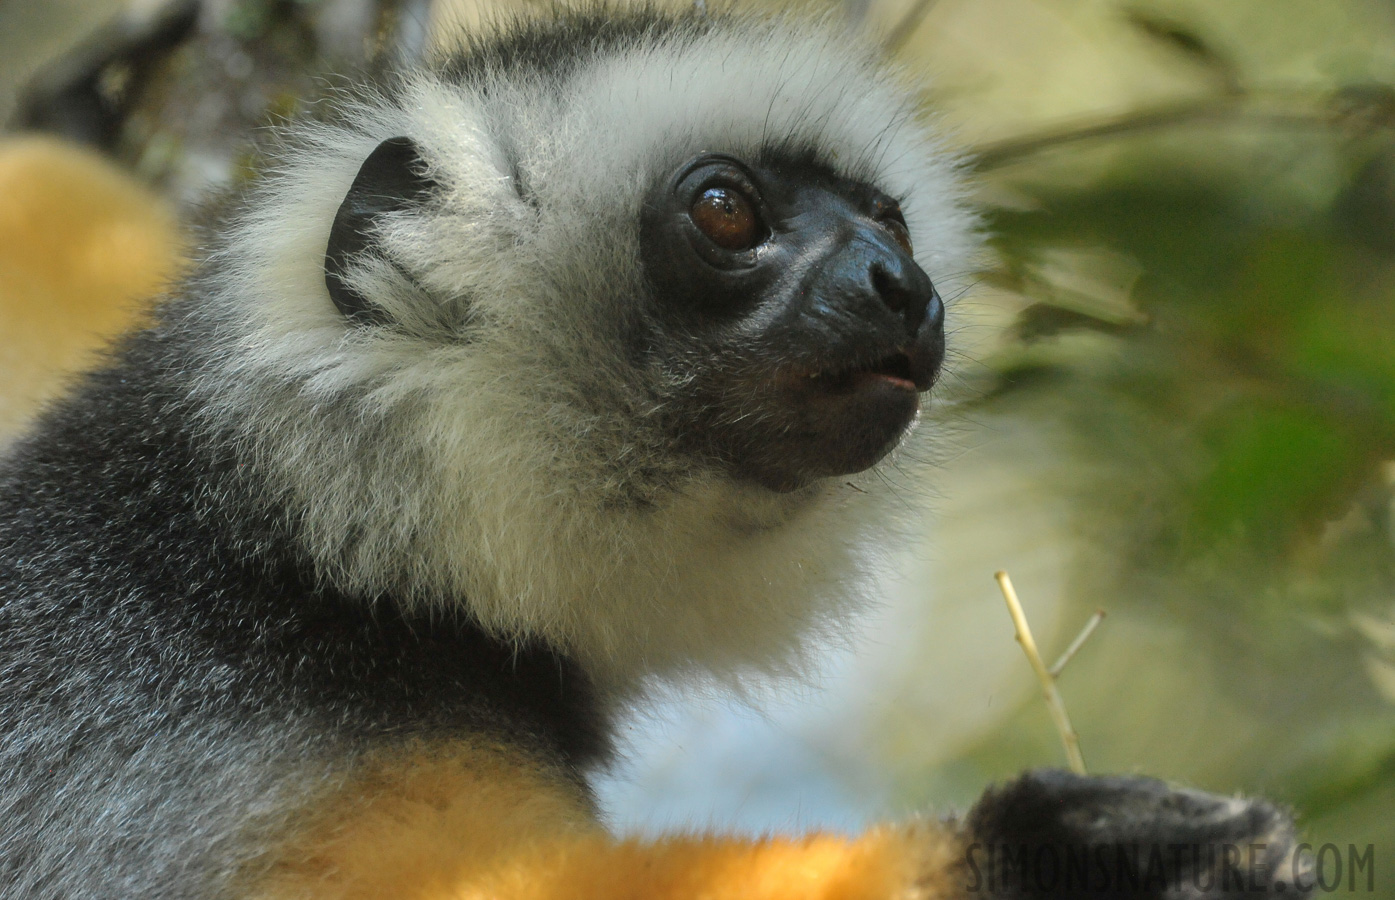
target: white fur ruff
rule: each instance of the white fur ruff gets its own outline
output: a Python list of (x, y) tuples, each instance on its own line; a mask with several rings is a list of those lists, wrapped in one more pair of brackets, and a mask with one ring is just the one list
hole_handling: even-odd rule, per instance
[[(487, 628), (510, 638), (538, 636), (576, 655), (604, 682), (623, 684), (645, 676), (782, 670), (797, 661), (803, 635), (839, 618), (858, 597), (872, 547), (882, 546), (886, 511), (875, 478), (846, 479), (780, 496), (675, 458), (650, 424), (662, 399), (682, 390), (682, 371), (648, 383), (627, 367), (616, 323), (640, 282), (636, 224), (642, 192), (653, 178), (703, 150), (750, 154), (782, 140), (816, 147), (845, 174), (874, 183), (901, 200), (921, 265), (936, 279), (969, 271), (979, 245), (951, 157), (920, 121), (912, 95), (864, 48), (819, 27), (736, 19), (706, 31), (638, 42), (552, 79), (497, 73), (454, 84), (423, 70), (392, 97), (365, 94), (347, 104), (346, 124), (301, 126), (294, 151), (260, 186), (226, 249), (212, 303), (222, 337), (198, 389), (212, 427), (230, 428), (295, 515), (303, 542), (327, 579), (352, 592), (396, 594), (426, 605), (464, 604)], [(401, 134), (416, 141), (444, 195), (430, 211), (394, 217), (381, 236), (393, 259), (417, 277), (413, 284), (391, 266), (359, 265), (352, 279), (399, 323), (392, 329), (350, 327), (328, 299), (322, 266), (331, 221), (362, 162), (379, 142)]]

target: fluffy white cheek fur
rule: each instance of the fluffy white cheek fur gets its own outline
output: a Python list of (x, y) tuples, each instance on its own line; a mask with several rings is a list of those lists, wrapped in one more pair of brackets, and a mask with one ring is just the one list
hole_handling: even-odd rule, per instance
[[(777, 671), (794, 663), (801, 635), (847, 610), (861, 563), (859, 516), (872, 514), (872, 505), (852, 489), (817, 488), (802, 496), (781, 497), (716, 476), (690, 476), (680, 492), (651, 507), (615, 508), (598, 501), (602, 492), (582, 489), (587, 473), (565, 473), (570, 464), (544, 449), (557, 446), (539, 433), (527, 447), (520, 446), (518, 420), (495, 412), (487, 417), (463, 403), (449, 405), (483, 427), (459, 435), (444, 459), (458, 458), (462, 464), (446, 491), (462, 499), (461, 514), (441, 536), (440, 561), (451, 566), (477, 617), (500, 633), (538, 633), (575, 652), (597, 672), (622, 679), (644, 673), (675, 674), (694, 667), (733, 677), (751, 669)], [(492, 452), (489, 479), (472, 477), (466, 464)], [(504, 459), (499, 448), (515, 448)]]

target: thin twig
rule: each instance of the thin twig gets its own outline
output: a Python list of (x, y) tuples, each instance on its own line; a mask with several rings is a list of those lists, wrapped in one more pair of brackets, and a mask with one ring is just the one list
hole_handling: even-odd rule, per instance
[(1079, 774), (1085, 774), (1086, 770), (1080, 749), (1078, 737), (1071, 724), (1054, 679), (1042, 661), (1024, 613), (1008, 575), (1004, 570), (994, 574), (1009, 608), (1016, 632), (1016, 639), (1021, 645), (1040, 682), (1049, 711), (1060, 734), (1071, 770)]
[(1329, 98), (1300, 93), (1260, 95), (1253, 93), (1242, 95), (1228, 94), (1160, 104), (1137, 110), (1054, 126), (1036, 133), (984, 144), (970, 151), (977, 169), (984, 171), (995, 169), (1051, 148), (1092, 139), (1158, 130), (1181, 125), (1222, 122), (1270, 127), (1325, 128), (1340, 120), (1340, 110), (1333, 109)]
[(1048, 671), (1053, 679), (1058, 678), (1066, 665), (1089, 638), (1106, 616), (1106, 612), (1100, 608), (1090, 618), (1077, 636), (1066, 649)]

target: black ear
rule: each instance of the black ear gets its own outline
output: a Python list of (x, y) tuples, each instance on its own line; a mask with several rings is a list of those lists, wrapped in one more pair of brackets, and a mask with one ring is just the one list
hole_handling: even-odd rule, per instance
[(324, 262), (325, 282), (332, 300), (343, 315), (357, 324), (380, 324), (387, 321), (386, 313), (368, 298), (353, 290), (345, 280), (346, 271), (357, 256), (371, 248), (375, 239), (378, 220), (385, 213), (408, 209), (418, 204), (437, 184), (423, 173), (424, 165), (416, 144), (409, 137), (396, 137), (384, 141), (365, 159), (335, 217), (330, 233)]

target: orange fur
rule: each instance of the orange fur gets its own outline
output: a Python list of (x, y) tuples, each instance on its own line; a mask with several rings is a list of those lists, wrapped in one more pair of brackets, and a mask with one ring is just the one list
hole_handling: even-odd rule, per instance
[(459, 745), (377, 759), (321, 800), (305, 825), (278, 848), (279, 861), (247, 893), (256, 900), (593, 900), (900, 900), (956, 897), (954, 871), (963, 855), (959, 839), (948, 829), (927, 824), (875, 829), (854, 840), (828, 835), (754, 840), (724, 837), (676, 836), (653, 842), (611, 839), (595, 824), (578, 789), (502, 750)]
[(510, 855), (544, 834), (551, 839), (598, 832), (581, 790), (502, 748), (463, 744), (401, 751), (361, 763), (354, 775), (319, 798), (278, 850), (278, 858), (249, 895), (260, 900), (363, 900), (386, 897), (425, 897), (428, 886), (449, 884), (474, 875), (493, 860)]
[(961, 896), (955, 871), (962, 857), (961, 843), (947, 830), (924, 825), (877, 828), (853, 840), (830, 835), (750, 840), (726, 837), (672, 837), (656, 842), (628, 841), (618, 842), (597, 838), (556, 842), (510, 857), (482, 878), (410, 896), (431, 900), (485, 900), (489, 898), (528, 900), (755, 900), (940, 900)]
[(47, 137), (23, 136), (0, 142), (0, 385), (0, 441), (15, 431), (42, 403), (59, 393), (65, 376), (91, 363), (94, 350), (134, 324), (145, 304), (178, 274), (182, 266), (180, 231), (168, 204), (98, 155)]

